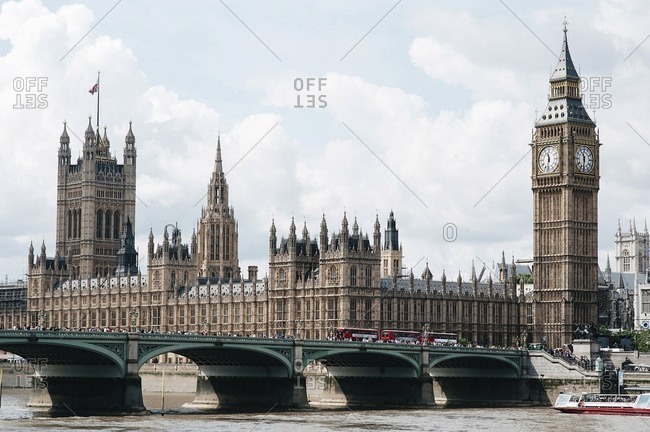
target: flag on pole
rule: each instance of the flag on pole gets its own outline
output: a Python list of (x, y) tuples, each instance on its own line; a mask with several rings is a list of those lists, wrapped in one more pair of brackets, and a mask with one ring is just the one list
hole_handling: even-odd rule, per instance
[(94, 93), (99, 91), (99, 82), (98, 82), (93, 85), (93, 86), (89, 91), (90, 94), (93, 95), (94, 95)]

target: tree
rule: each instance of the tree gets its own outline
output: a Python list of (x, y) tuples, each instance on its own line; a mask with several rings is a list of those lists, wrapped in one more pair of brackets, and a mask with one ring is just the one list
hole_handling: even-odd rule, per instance
[(650, 330), (643, 330), (639, 331), (635, 331), (634, 340), (635, 347), (638, 351), (643, 352), (650, 352)]
[(601, 325), (598, 330), (598, 336), (601, 337), (611, 337), (612, 335), (612, 330), (607, 327), (603, 325)]

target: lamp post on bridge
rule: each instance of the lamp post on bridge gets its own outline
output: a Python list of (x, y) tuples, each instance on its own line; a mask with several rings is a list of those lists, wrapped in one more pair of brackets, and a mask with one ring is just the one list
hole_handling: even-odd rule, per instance
[(428, 342), (428, 336), (427, 338), (430, 329), (429, 324), (430, 323), (427, 323), (423, 326), (422, 331), (422, 342), (423, 344), (427, 344)]
[(131, 332), (135, 332), (136, 331), (137, 323), (137, 319), (139, 314), (137, 310), (138, 309), (132, 308), (130, 312), (131, 326)]
[(208, 331), (209, 327), (207, 318), (204, 318), (202, 322), (203, 326), (203, 333), (206, 335), (208, 335)]
[(43, 310), (40, 310), (38, 313), (38, 324), (42, 331), (44, 328), (44, 326), (47, 315)]
[(302, 324), (302, 320), (298, 319), (296, 323), (296, 339), (301, 339), (301, 332)]
[(527, 346), (528, 334), (529, 330), (529, 326), (526, 326), (523, 333), (522, 334), (522, 338), (520, 346), (523, 348), (526, 348)]

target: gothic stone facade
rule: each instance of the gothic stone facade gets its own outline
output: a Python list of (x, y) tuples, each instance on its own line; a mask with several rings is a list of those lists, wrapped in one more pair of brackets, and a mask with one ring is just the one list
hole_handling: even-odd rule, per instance
[(532, 144), (532, 186), (534, 202), (534, 301), (535, 339), (556, 347), (571, 341), (576, 324), (595, 324), (598, 319), (597, 303), (598, 287), (598, 234), (599, 142), (594, 123), (585, 111), (580, 94), (580, 79), (570, 56), (565, 28), (563, 45), (558, 64), (550, 79), (550, 88), (547, 107), (536, 123)]
[[(300, 239), (292, 221), (288, 238), (278, 241), (274, 222), (269, 240), (269, 277), (259, 279), (257, 267), (249, 266), (246, 278), (242, 277), (238, 257), (238, 225), (229, 202), (229, 189), (223, 170), (220, 138), (207, 195), (207, 202), (188, 244), (183, 243), (180, 229), (174, 225), (163, 228), (162, 244), (155, 245), (153, 231), (149, 233), (148, 256), (148, 276), (137, 272), (137, 255), (133, 249), (134, 187), (132, 180), (121, 177), (135, 174), (135, 140), (130, 128), (126, 138), (125, 166), (117, 165), (109, 155), (107, 139), (88, 128), (83, 159), (73, 166), (69, 165), (69, 141), (65, 129), (61, 137), (57, 231), (57, 249), (54, 257), (47, 257), (44, 242), (36, 258), (32, 246), (29, 253), (29, 324), (43, 327), (137, 329), (165, 332), (202, 332), (220, 334), (327, 338), (337, 326), (449, 331), (484, 345), (513, 345), (525, 341), (527, 332), (521, 321), (527, 311), (522, 289), (516, 289), (516, 275), (507, 276), (507, 267), (503, 259), (498, 282), (479, 283), (474, 271), (471, 281), (448, 282), (443, 271), (440, 281), (435, 281), (427, 265), (421, 279), (402, 275), (402, 252), (393, 212), (389, 215), (383, 249), (379, 219), (375, 219), (372, 241), (359, 229), (356, 219), (350, 231), (345, 214), (338, 233), (329, 234), (325, 216), (321, 222), (319, 240), (311, 239), (305, 223)], [(93, 187), (88, 198), (75, 182), (90, 178)], [(127, 185), (126, 189), (118, 190), (116, 184)], [(106, 250), (114, 254), (109, 261)]]

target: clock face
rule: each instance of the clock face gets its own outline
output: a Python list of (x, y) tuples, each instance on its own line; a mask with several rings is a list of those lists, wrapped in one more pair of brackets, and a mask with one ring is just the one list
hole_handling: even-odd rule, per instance
[(551, 173), (557, 169), (559, 162), (559, 156), (556, 147), (552, 146), (545, 146), (540, 152), (538, 158), (538, 164), (539, 168), (542, 173)]
[(576, 166), (580, 172), (584, 173), (588, 173), (592, 170), (594, 165), (594, 161), (593, 154), (589, 147), (584, 146), (580, 146), (576, 152), (575, 158)]

